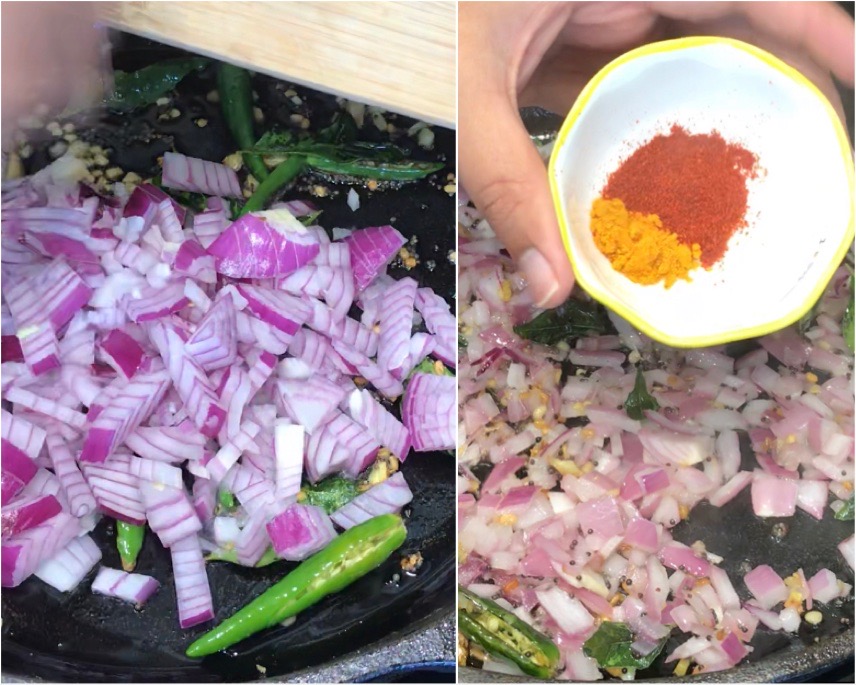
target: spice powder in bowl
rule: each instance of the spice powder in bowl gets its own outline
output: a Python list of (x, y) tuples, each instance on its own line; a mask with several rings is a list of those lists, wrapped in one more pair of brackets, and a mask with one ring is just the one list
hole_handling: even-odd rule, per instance
[(690, 272), (698, 267), (710, 268), (724, 256), (731, 237), (745, 225), (748, 195), (747, 181), (758, 175), (758, 156), (740, 145), (728, 142), (716, 130), (706, 134), (691, 134), (676, 123), (667, 134), (657, 135), (633, 152), (608, 178), (605, 186), (591, 207), (591, 229), (596, 246), (610, 261), (613, 267), (635, 283), (650, 285), (662, 282), (667, 289), (679, 279), (690, 280)]

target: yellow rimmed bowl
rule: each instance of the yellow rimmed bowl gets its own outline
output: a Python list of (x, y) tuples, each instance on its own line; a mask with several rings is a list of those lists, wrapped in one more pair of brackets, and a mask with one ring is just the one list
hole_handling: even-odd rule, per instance
[[(853, 158), (845, 129), (830, 103), (806, 77), (767, 52), (741, 41), (712, 37), (692, 37), (649, 44), (622, 55), (601, 70), (582, 91), (560, 130), (549, 162), (549, 179), (565, 247), (579, 283), (589, 294), (655, 340), (677, 347), (708, 346), (763, 335), (795, 322), (813, 306), (854, 240)], [(747, 183), (749, 194), (746, 227), (733, 236), (725, 256), (709, 270), (699, 268), (691, 272), (691, 282), (679, 281), (672, 286), (636, 284), (614, 269), (594, 243), (589, 224), (590, 209), (611, 174), (629, 154), (659, 133), (666, 133), (676, 123), (693, 133), (719, 132), (727, 141), (741, 144), (758, 156), (761, 173)]]

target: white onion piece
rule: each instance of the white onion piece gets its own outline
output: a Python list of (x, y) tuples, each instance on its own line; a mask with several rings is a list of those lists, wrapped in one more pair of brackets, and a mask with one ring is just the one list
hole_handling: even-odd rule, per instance
[(61, 592), (68, 592), (74, 589), (100, 560), (102, 556), (101, 551), (91, 537), (85, 535), (74, 539), (64, 548), (53, 557), (41, 563), (34, 573), (39, 579)]
[(159, 483), (141, 481), (140, 490), (145, 508), (147, 521), (150, 527), (158, 536), (163, 546), (169, 548), (178, 541), (201, 530), (202, 525), (183, 487), (172, 487)]
[(136, 605), (142, 605), (156, 592), (160, 585), (156, 579), (146, 575), (126, 572), (102, 566), (92, 584), (92, 593), (115, 597)]
[(23, 452), (31, 459), (37, 458), (45, 441), (46, 434), (43, 429), (20, 417), (12, 415), (4, 409), (0, 421), (0, 436)]
[(177, 541), (170, 547), (179, 617), (180, 628), (189, 628), (214, 618), (213, 603), (202, 551), (198, 537), (194, 534)]
[(283, 420), (278, 420), (274, 428), (276, 467), (276, 478), (275, 493), (279, 499), (296, 496), (300, 489), (301, 477), (303, 469), (305, 440), (305, 426), (289, 424)]
[(362, 493), (339, 509), (331, 515), (332, 521), (341, 528), (348, 529), (381, 514), (397, 513), (412, 500), (413, 496), (402, 474), (399, 472), (379, 484)]

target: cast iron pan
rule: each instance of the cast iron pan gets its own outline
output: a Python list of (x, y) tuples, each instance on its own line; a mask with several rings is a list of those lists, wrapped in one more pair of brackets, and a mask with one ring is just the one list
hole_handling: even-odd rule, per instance
[[(802, 568), (808, 578), (822, 568), (830, 568), (839, 578), (853, 585), (855, 575), (836, 548), (838, 543), (853, 532), (853, 522), (836, 521), (828, 511), (821, 523), (799, 509), (792, 518), (759, 518), (753, 514), (750, 491), (746, 489), (722, 509), (703, 502), (693, 509), (689, 518), (671, 530), (676, 540), (689, 545), (700, 539), (709, 551), (725, 558), (720, 567), (726, 570), (742, 600), (751, 598), (741, 579), (748, 570), (760, 564), (769, 564), (783, 576)], [(828, 605), (818, 605), (825, 619), (815, 629), (802, 622), (798, 634), (793, 636), (759, 627), (751, 643), (755, 650), (735, 669), (691, 677), (693, 681), (720, 682), (768, 682), (803, 681), (849, 661), (851, 670), (854, 656), (854, 603), (852, 595), (846, 600), (836, 600)], [(637, 672), (637, 679), (677, 681), (670, 675), (675, 665), (663, 663), (666, 656), (687, 638), (676, 630), (652, 668)], [(467, 682), (523, 682), (523, 680), (471, 668), (459, 670), (460, 680)], [(754, 469), (756, 464), (747, 435), (741, 433), (742, 469)]]
[[(854, 573), (837, 549), (839, 543), (854, 532), (854, 522), (836, 521), (828, 509), (821, 523), (798, 508), (795, 517), (761, 519), (753, 513), (750, 493), (748, 488), (721, 509), (704, 501), (692, 510), (690, 517), (671, 530), (675, 539), (689, 545), (700, 539), (709, 551), (725, 558), (721, 565), (727, 572), (743, 602), (751, 596), (741, 579), (749, 569), (767, 563), (784, 576), (802, 568), (808, 578), (822, 568), (828, 568), (847, 583), (854, 585)], [(848, 599), (819, 606), (824, 616), (823, 623), (813, 628), (802, 622), (797, 635), (769, 631), (760, 624), (751, 643), (754, 651), (736, 667), (730, 670), (687, 677), (694, 682), (822, 682), (833, 669), (852, 674), (854, 665), (854, 601), (852, 591)], [(553, 140), (563, 118), (540, 108), (523, 108), (521, 116), (535, 143), (545, 144)], [(649, 669), (637, 672), (636, 679), (651, 682), (679, 682), (671, 676), (674, 664), (664, 664), (664, 657), (687, 638), (675, 630), (660, 656)], [(467, 667), (458, 670), (458, 681), (475, 683), (526, 682), (523, 678)], [(741, 433), (742, 469), (751, 470), (757, 466), (747, 434)], [(841, 89), (851, 141), (853, 137), (853, 92)], [(758, 346), (753, 340), (735, 343), (728, 351), (731, 356), (739, 356)], [(482, 480), (490, 469), (481, 470), (481, 464), (475, 468)], [(829, 375), (816, 371), (822, 383)]]
[[(156, 577), (163, 586), (142, 609), (89, 592), (90, 576), (72, 593), (61, 594), (34, 578), (2, 593), (2, 657), (4, 673), (56, 681), (243, 681), (280, 676), (317, 666), (451, 612), (454, 606), (455, 540), (453, 456), (442, 453), (412, 453), (402, 468), (415, 497), (405, 512), (409, 535), (402, 549), (379, 568), (350, 587), (301, 614), (293, 626), (269, 630), (224, 653), (193, 661), (182, 654), (191, 641), (213, 626), (214, 622), (189, 630), (179, 629), (169, 553), (149, 533), (136, 570)], [(454, 171), (454, 132), (437, 128), (434, 151), (414, 150), (413, 156), (446, 161), (447, 168), (425, 181), (395, 190), (373, 192), (357, 187), (362, 203), (355, 213), (344, 202), (348, 187), (323, 184), (334, 191), (328, 198), (314, 198), (305, 192), (306, 180), (283, 197), (311, 199), (323, 212), (319, 221), (325, 228), (394, 224), (407, 238), (415, 237), (420, 264), (410, 272), (395, 266), (389, 272), (395, 277), (410, 276), (444, 296), (454, 308), (455, 271), (447, 256), (454, 247), (454, 198), (442, 190), (447, 173)], [(89, 133), (80, 125), (79, 136), (115, 150), (113, 160), (126, 171), (135, 171), (145, 178), (156, 172), (156, 157), (171, 149), (217, 162), (234, 150), (219, 112), (219, 105), (207, 102), (206, 94), (216, 86), (213, 68), (184, 80), (168, 108), (152, 107), (129, 116), (106, 115)], [(283, 561), (263, 569), (247, 569), (220, 562), (207, 564), (217, 620), (221, 622), (295, 566)], [(260, 75), (253, 80), (261, 108), (270, 119), (286, 124), (295, 111), (309, 116), (314, 130), (327, 124), (337, 105), (332, 97), (297, 88), (304, 101), (299, 107), (287, 104), (286, 85)], [(131, 70), (178, 53), (125, 35), (115, 57), (115, 68)], [(106, 566), (120, 567), (112, 524), (105, 519), (94, 532)], [(420, 551), (425, 562), (415, 575), (404, 574), (399, 565), (401, 555)], [(175, 106), (182, 116), (167, 123), (158, 121), (158, 113)], [(42, 150), (28, 160), (28, 173), (47, 162)], [(387, 119), (406, 129), (412, 122), (391, 116)], [(200, 129), (193, 120), (207, 117), (208, 125)], [(381, 135), (370, 123), (363, 130)]]

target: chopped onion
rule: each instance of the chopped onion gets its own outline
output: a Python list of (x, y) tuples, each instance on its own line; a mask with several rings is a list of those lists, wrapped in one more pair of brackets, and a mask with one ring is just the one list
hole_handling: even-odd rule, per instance
[(266, 526), (268, 535), (278, 556), (289, 561), (300, 561), (323, 549), (337, 536), (329, 516), (319, 507), (294, 503), (289, 505), (281, 512), (273, 516)]
[(414, 451), (429, 451), (455, 448), (455, 411), (456, 383), (454, 377), (417, 373), (412, 376), (405, 392), (402, 403), (402, 421), (410, 432)]
[(280, 400), (287, 416), (305, 428), (307, 433), (312, 434), (336, 412), (339, 405), (345, 397), (347, 391), (339, 385), (321, 376), (315, 376), (304, 380), (282, 379), (278, 381), (277, 386)]
[(225, 165), (216, 163), (171, 152), (165, 152), (163, 158), (162, 177), (164, 187), (222, 197), (241, 197), (241, 189), (236, 173)]
[(769, 565), (759, 565), (744, 576), (744, 581), (747, 587), (762, 608), (769, 610), (777, 604), (785, 601), (788, 596), (788, 590), (780, 576)]
[(214, 618), (213, 602), (200, 543), (198, 537), (194, 534), (175, 541), (170, 548), (178, 609), (180, 628), (189, 628)]
[[(382, 446), (403, 461), (410, 451), (411, 435), (387, 400), (400, 398), (410, 371), (432, 352), (451, 365), (458, 348), (447, 303), (410, 278), (398, 282), (384, 272), (406, 240), (390, 226), (336, 232), (333, 242), (321, 226), (305, 227), (295, 218), (316, 210), (306, 202), (294, 201), (229, 222), (230, 206), (223, 198), (241, 195), (236, 175), (222, 165), (170, 152), (165, 155), (163, 174), (166, 187), (211, 194), (202, 212), (185, 208), (154, 185), (142, 184), (129, 193), (118, 183), (111, 198), (78, 183), (85, 170), (62, 159), (30, 179), (3, 188), (2, 415), (3, 585), (17, 586), (33, 573), (64, 593), (77, 586), (101, 556), (89, 533), (103, 516), (137, 525), (148, 525), (171, 554), (180, 625), (185, 629), (214, 617), (202, 551), (232, 546), (238, 564), (255, 566), (273, 541), (284, 558), (297, 560), (322, 548), (336, 535), (330, 518), (321, 510), (294, 503), (303, 482), (338, 473), (353, 479), (368, 471)], [(398, 473), (357, 497), (357, 503), (336, 513), (344, 526), (373, 512), (398, 511), (413, 497), (402, 475)], [(140, 604), (158, 588), (158, 579), (101, 568), (92, 590)], [(438, 398), (415, 402), (411, 412), (432, 436), (439, 420), (450, 445), (454, 440), (446, 388), (454, 379), (416, 383), (443, 386), (442, 414), (432, 415)], [(228, 512), (217, 508), (218, 489), (233, 493), (239, 505)], [(524, 507), (524, 493), (507, 498), (510, 511)], [(358, 288), (363, 316), (350, 316)], [(412, 332), (424, 320), (429, 332)], [(368, 472), (373, 483), (382, 470)]]
[(69, 592), (79, 585), (84, 578), (101, 559), (101, 551), (91, 537), (85, 535), (74, 539), (64, 548), (51, 558), (41, 563), (34, 573), (39, 579), (61, 592)]
[(37, 526), (58, 514), (63, 509), (60, 502), (54, 495), (46, 495), (35, 498), (21, 501), (13, 501), (8, 507), (4, 507), (2, 513), (2, 537), (13, 536)]
[(277, 497), (281, 499), (297, 496), (300, 489), (301, 477), (303, 469), (305, 441), (305, 428), (301, 425), (292, 425), (281, 419), (276, 424), (274, 429), (276, 468), (276, 481), (275, 492)]
[(168, 548), (178, 541), (201, 530), (202, 525), (183, 487), (171, 487), (157, 482), (141, 481), (140, 490), (145, 508), (148, 525), (158, 536), (163, 546)]
[(350, 416), (364, 427), (375, 440), (388, 449), (402, 462), (406, 459), (410, 451), (411, 445), (410, 435), (405, 426), (383, 407), (368, 391), (354, 389), (348, 396), (348, 409)]
[(271, 278), (290, 274), (317, 256), (319, 252), (318, 239), (285, 209), (245, 214), (226, 228), (207, 248), (207, 252), (214, 256), (218, 273), (235, 278)]
[(364, 228), (355, 231), (344, 239), (344, 243), (349, 246), (355, 286), (358, 292), (364, 290), (379, 274), (383, 268), (387, 266), (407, 240), (392, 226), (385, 226)]
[(146, 575), (126, 572), (102, 566), (92, 584), (92, 592), (110, 597), (114, 597), (139, 606), (143, 604), (156, 592), (160, 585), (156, 579)]
[(398, 472), (379, 484), (375, 485), (346, 504), (331, 515), (333, 522), (343, 529), (348, 529), (376, 516), (389, 513), (397, 513), (412, 500), (413, 496), (402, 474)]

